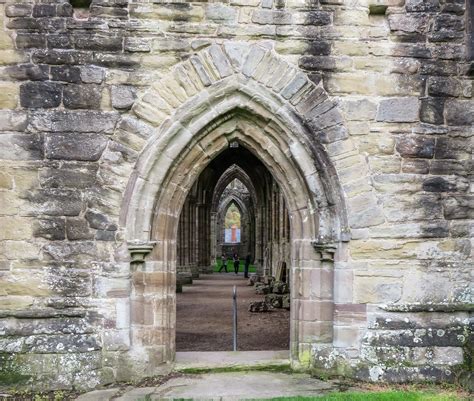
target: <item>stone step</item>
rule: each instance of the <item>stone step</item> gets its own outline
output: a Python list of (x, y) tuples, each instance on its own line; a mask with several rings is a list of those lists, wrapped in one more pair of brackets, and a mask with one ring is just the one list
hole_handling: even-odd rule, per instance
[(192, 369), (201, 370), (225, 368), (258, 368), (269, 367), (269, 368), (290, 366), (289, 351), (284, 350), (282, 351), (240, 351), (234, 352), (230, 351), (208, 352), (176, 352), (176, 359), (175, 370), (179, 371), (194, 370)]

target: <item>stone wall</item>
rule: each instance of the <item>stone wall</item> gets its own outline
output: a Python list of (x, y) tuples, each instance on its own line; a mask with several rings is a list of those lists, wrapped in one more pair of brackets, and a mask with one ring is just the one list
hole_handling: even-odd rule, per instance
[[(301, 308), (305, 323), (300, 347), (292, 352), (293, 365), (325, 374), (343, 374), (373, 380), (455, 380), (472, 360), (468, 348), (472, 307), (474, 200), (473, 189), (472, 12), (462, 0), (231, 0), (227, 2), (146, 2), (93, 0), (88, 19), (76, 19), (67, 1), (0, 3), (0, 197), (0, 382), (43, 388), (86, 388), (158, 373), (147, 366), (171, 360), (174, 352), (164, 346), (145, 359), (147, 347), (133, 348), (135, 343), (166, 344), (174, 338), (142, 331), (148, 322), (167, 318), (164, 313), (136, 315), (135, 303), (144, 302), (146, 291), (159, 290), (173, 280), (174, 274), (132, 275), (124, 219), (127, 189), (137, 180), (138, 158), (152, 145), (157, 131), (180, 120), (174, 110), (223, 83), (228, 63), (246, 67), (239, 75), (273, 89), (275, 99), (286, 102), (308, 117), (303, 123), (314, 132), (312, 147), (328, 156), (324, 163), (308, 166), (304, 176), (314, 169), (339, 181), (350, 230), (337, 238), (334, 259), (329, 266), (322, 251), (323, 269), (315, 269), (305, 251), (299, 255), (298, 273), (302, 278), (301, 305), (333, 299), (333, 306), (323, 309)], [(213, 44), (226, 44), (227, 53), (207, 53)], [(331, 211), (342, 202), (334, 198), (320, 209)], [(329, 295), (320, 289), (331, 281), (335, 291)], [(153, 200), (143, 198), (141, 207), (152, 208)], [(166, 308), (174, 308), (173, 298), (167, 297)], [(256, 45), (249, 54), (242, 43)], [(300, 321), (293, 308), (293, 325)], [(330, 329), (318, 322), (332, 322)]]

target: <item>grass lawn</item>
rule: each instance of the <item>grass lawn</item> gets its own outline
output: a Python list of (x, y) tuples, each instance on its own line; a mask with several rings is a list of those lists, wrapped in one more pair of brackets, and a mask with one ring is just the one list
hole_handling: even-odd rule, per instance
[(382, 392), (373, 392), (361, 393), (357, 392), (335, 393), (319, 397), (290, 397), (272, 398), (271, 401), (452, 401), (465, 400), (468, 398), (460, 397), (453, 393), (439, 393), (419, 391), (386, 391)]
[[(230, 258), (227, 263), (227, 268), (228, 272), (234, 272), (234, 269), (233, 262)], [(223, 262), (219, 259), (214, 267), (214, 272), (218, 272)], [(240, 259), (239, 272), (244, 272), (244, 267), (245, 263), (242, 259), (241, 261)], [(249, 272), (251, 273), (255, 273), (256, 269), (254, 265), (250, 265), (249, 268)], [(225, 270), (222, 271), (225, 272)]]

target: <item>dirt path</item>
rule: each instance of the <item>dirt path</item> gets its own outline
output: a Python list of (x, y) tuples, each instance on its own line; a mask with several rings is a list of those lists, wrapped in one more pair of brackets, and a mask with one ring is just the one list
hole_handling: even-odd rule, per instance
[(177, 294), (177, 314), (176, 351), (227, 351), (232, 350), (232, 286), (237, 285), (238, 301), (238, 350), (242, 351), (259, 350), (276, 350), (289, 349), (289, 311), (280, 309), (274, 309), (267, 313), (248, 313), (248, 306), (250, 302), (263, 300), (263, 296), (256, 295), (254, 288), (247, 286), (247, 281), (241, 273), (237, 276), (232, 273), (216, 273), (209, 275), (203, 275), (190, 286), (185, 286), (182, 293)]

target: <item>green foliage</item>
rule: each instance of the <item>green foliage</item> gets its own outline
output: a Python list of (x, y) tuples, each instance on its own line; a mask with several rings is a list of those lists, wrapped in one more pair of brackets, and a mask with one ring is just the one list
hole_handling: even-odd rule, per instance
[(91, 4), (91, 0), (70, 0), (70, 4), (71, 4), (73, 8), (89, 8), (90, 4)]
[[(233, 260), (230, 257), (227, 262), (227, 268), (228, 272), (234, 272)], [(214, 267), (214, 272), (219, 272), (219, 270), (222, 265), (222, 263), (221, 259), (218, 259), (216, 264)], [(239, 266), (239, 272), (244, 272), (245, 262), (241, 260)], [(254, 273), (256, 272), (256, 268), (253, 264), (249, 266), (249, 271), (250, 273)], [(225, 272), (225, 270), (222, 271)]]
[(235, 203), (231, 203), (226, 212), (224, 224), (226, 229), (232, 228), (234, 226), (237, 228), (241, 228), (241, 215)]

